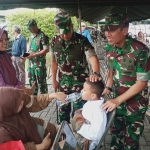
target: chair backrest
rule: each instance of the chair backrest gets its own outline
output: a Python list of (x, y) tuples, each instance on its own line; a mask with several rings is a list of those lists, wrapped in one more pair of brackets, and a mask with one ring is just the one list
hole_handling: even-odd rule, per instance
[[(76, 150), (77, 147), (79, 149), (77, 150), (82, 150), (77, 142), (77, 141), (68, 123), (66, 122), (68, 121), (63, 121), (61, 124), (61, 125), (56, 135), (52, 148), (52, 150)], [(64, 131), (66, 136), (65, 143), (63, 147), (63, 149), (61, 149), (59, 145), (59, 141), (62, 131)]]
[(111, 125), (116, 113), (116, 109), (115, 109), (112, 111), (107, 113), (107, 121), (106, 128), (104, 132), (100, 141), (99, 142), (99, 143), (95, 149), (95, 150), (99, 150), (99, 149), (103, 142), (106, 136), (108, 131), (109, 131), (110, 125)]

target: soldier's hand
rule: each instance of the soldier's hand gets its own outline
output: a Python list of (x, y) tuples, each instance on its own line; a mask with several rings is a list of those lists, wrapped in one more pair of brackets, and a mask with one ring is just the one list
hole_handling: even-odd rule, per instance
[(26, 58), (21, 57), (20, 60), (21, 63), (25, 63)]
[(120, 104), (117, 99), (111, 99), (107, 101), (103, 104), (102, 108), (103, 112), (105, 109), (107, 114), (107, 112), (110, 112), (120, 105)]
[(58, 86), (59, 88), (59, 84), (56, 80), (52, 80), (52, 84), (55, 92), (57, 92)]
[(105, 88), (102, 94), (102, 95), (106, 94), (110, 94), (111, 91)]
[(88, 79), (92, 82), (96, 82), (101, 80), (101, 78), (97, 75), (93, 74), (92, 76), (91, 74), (89, 78), (86, 79)]
[(35, 57), (36, 57), (36, 53), (30, 53), (30, 55), (25, 58), (31, 59)]

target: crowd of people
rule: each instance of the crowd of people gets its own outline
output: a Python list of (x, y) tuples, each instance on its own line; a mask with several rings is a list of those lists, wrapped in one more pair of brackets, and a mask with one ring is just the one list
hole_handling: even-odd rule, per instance
[[(150, 63), (149, 50), (145, 43), (132, 38), (127, 37), (129, 25), (127, 14), (108, 14), (105, 18), (105, 25), (102, 33), (103, 37), (107, 39), (106, 52), (109, 70), (106, 83), (104, 83), (100, 74), (100, 64), (91, 41), (85, 34), (88, 34), (85, 28), (85, 24), (81, 22), (81, 28), (78, 34), (73, 29), (73, 25), (70, 17), (67, 12), (63, 11), (57, 14), (54, 18), (54, 23), (58, 32), (50, 41), (46, 34), (39, 29), (37, 24), (34, 19), (29, 20), (27, 24), (27, 28), (31, 33), (28, 47), (26, 47), (26, 39), (21, 35), (21, 31), (20, 27), (16, 25), (11, 28), (14, 35), (14, 40), (12, 48), (12, 59), (6, 52), (8, 41), (8, 33), (0, 28), (0, 132), (1, 134), (0, 143), (21, 140), (26, 150), (43, 150), (51, 148), (57, 132), (57, 127), (54, 125), (39, 118), (34, 118), (30, 116), (29, 112), (37, 112), (47, 107), (50, 102), (55, 98), (65, 103), (59, 107), (58, 118), (59, 125), (65, 119), (70, 125), (78, 142), (82, 149), (86, 150), (85, 144), (87, 140), (91, 141), (90, 145), (88, 149), (93, 150), (98, 144), (105, 129), (107, 120), (106, 113), (110, 112), (116, 109), (116, 114), (110, 129), (112, 136), (110, 147), (113, 150), (135, 150), (139, 149), (139, 140), (144, 128), (144, 116), (148, 106), (148, 89), (147, 84), (150, 77)], [(51, 60), (52, 84), (55, 92), (48, 94), (48, 89), (46, 81), (46, 61), (45, 56), (50, 50)], [(82, 97), (73, 102), (73, 109), (71, 112), (71, 102), (67, 103), (65, 99), (68, 95), (77, 92), (81, 92)], [(31, 88), (25, 88), (25, 72), (24, 67), (26, 59), (29, 59), (28, 71), (28, 75)], [(105, 102), (102, 96), (109, 93), (114, 92), (114, 97)], [(92, 69), (92, 73), (89, 72), (88, 63), (90, 63)]]

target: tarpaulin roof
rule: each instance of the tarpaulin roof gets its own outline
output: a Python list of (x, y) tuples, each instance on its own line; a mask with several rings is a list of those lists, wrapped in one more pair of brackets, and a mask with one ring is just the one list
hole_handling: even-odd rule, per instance
[(106, 14), (110, 13), (127, 12), (129, 15), (129, 20), (131, 21), (135, 21), (144, 20), (148, 18), (150, 18), (150, 0), (0, 0), (0, 9), (2, 10), (15, 8), (19, 8), (21, 7), (38, 9), (39, 8), (45, 8), (49, 7), (52, 8), (52, 7), (65, 9), (73, 15), (77, 16), (78, 18), (78, 8), (80, 8), (81, 12), (81, 17), (82, 19), (90, 22), (93, 23), (102, 19), (103, 19)]

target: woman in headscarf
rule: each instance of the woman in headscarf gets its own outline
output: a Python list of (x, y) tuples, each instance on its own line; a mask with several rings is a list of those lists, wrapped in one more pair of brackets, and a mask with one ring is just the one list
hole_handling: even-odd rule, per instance
[(16, 78), (16, 72), (14, 67), (12, 63), (12, 61), (10, 57), (7, 53), (6, 51), (8, 43), (9, 40), (7, 31), (0, 29), (0, 87), (3, 86), (19, 88), (24, 89), (24, 90), (26, 93), (30, 93), (30, 95), (33, 91), (31, 90), (34, 90), (34, 87), (30, 89), (25, 88), (23, 84)]
[(48, 149), (52, 146), (56, 133), (56, 128), (54, 125), (39, 118), (34, 118), (30, 116), (29, 112), (36, 112), (44, 109), (51, 102), (53, 98), (56, 98), (64, 102), (65, 94), (61, 92), (49, 94), (45, 94), (36, 96), (25, 94), (24, 94), (23, 90), (17, 89), (18, 88), (4, 87), (0, 87), (0, 143), (4, 143), (10, 141), (16, 141), (21, 140), (23, 143), (26, 150), (43, 150)]

